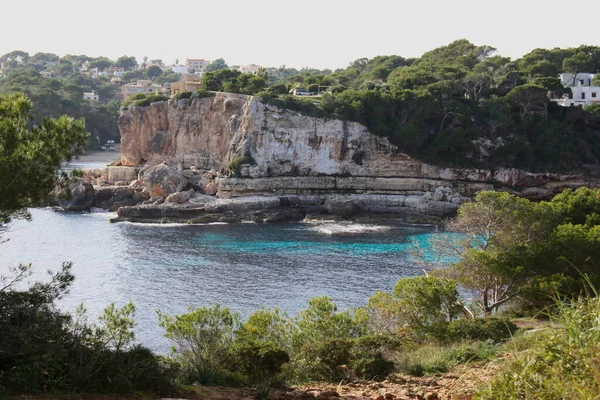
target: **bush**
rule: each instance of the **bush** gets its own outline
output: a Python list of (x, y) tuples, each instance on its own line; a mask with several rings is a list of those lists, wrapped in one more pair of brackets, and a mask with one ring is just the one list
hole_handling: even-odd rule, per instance
[(495, 342), (499, 342), (510, 338), (516, 331), (518, 327), (508, 319), (504, 318), (487, 317), (487, 318), (464, 319), (452, 321), (448, 324), (447, 335), (447, 339), (452, 341), (463, 340), (491, 340)]
[(290, 361), (288, 353), (271, 342), (243, 341), (234, 346), (235, 368), (244, 374), (248, 379), (249, 383), (257, 384), (266, 383), (270, 384), (271, 382), (276, 380), (282, 369), (283, 365)]
[(230, 350), (234, 340), (234, 335), (240, 325), (240, 316), (217, 304), (212, 307), (190, 308), (187, 314), (172, 316), (158, 312), (159, 325), (166, 329), (165, 336), (175, 344), (173, 348), (174, 359), (180, 363), (187, 375), (187, 380), (196, 381), (202, 384), (217, 384), (221, 382), (226, 374), (226, 368), (230, 364), (232, 355)]
[(548, 329), (535, 335), (532, 348), (527, 351), (516, 354), (513, 362), (508, 363), (491, 385), (480, 393), (480, 398), (488, 400), (533, 398), (540, 399), (595, 399), (600, 391), (600, 363), (598, 342), (600, 344), (600, 297), (584, 298), (568, 303), (557, 303), (558, 315), (554, 320), (560, 328), (556, 329)]
[(455, 319), (460, 310), (458, 295), (455, 284), (450, 280), (433, 276), (420, 276), (416, 277), (399, 279), (392, 293), (378, 292), (370, 298), (368, 303), (369, 321), (371, 329), (377, 332), (396, 332), (407, 329), (420, 336), (427, 336), (438, 337), (445, 329), (448, 321)]
[(178, 92), (174, 97), (174, 98), (179, 100), (180, 99), (188, 99), (192, 97), (193, 93), (191, 92)]
[(214, 97), (215, 95), (215, 93), (209, 91), (204, 89), (200, 89), (193, 94), (193, 98), (199, 98), (199, 99), (203, 98)]
[(353, 362), (353, 368), (352, 368), (358, 377), (365, 380), (373, 380), (380, 381), (385, 379), (388, 375), (394, 371), (394, 363), (384, 358), (384, 356), (380, 353), (375, 353), (373, 354), (367, 354), (359, 358)]
[(60, 271), (52, 275), (49, 283), (35, 283), (26, 290), (16, 290), (14, 285), (30, 276), (30, 266), (21, 266), (12, 270), (12, 277), (0, 276), (0, 372), (0, 392), (34, 393), (39, 392), (132, 392), (138, 390), (150, 390), (163, 393), (171, 389), (169, 381), (171, 370), (164, 367), (159, 359), (148, 350), (140, 346), (132, 346), (133, 336), (132, 332), (134, 307), (131, 303), (121, 308), (110, 305), (100, 317), (98, 324), (89, 324), (86, 319), (84, 307), (80, 307), (76, 318), (59, 310), (54, 302), (65, 294), (73, 278), (70, 270), (71, 265), (66, 263)]
[(442, 373), (448, 372), (457, 365), (491, 358), (497, 354), (498, 348), (490, 341), (481, 341), (477, 342), (465, 342), (448, 346), (442, 346), (430, 344), (421, 346), (411, 351), (405, 353), (398, 358), (397, 363), (400, 370), (410, 375), (419, 376)]
[(165, 96), (161, 95), (150, 95), (143, 99), (137, 100), (133, 102), (134, 105), (140, 107), (145, 107), (150, 106), (153, 102), (167, 101), (169, 98)]
[(236, 157), (229, 163), (227, 168), (233, 176), (238, 177), (240, 174), (241, 165), (246, 164), (255, 165), (257, 164), (248, 150), (244, 155)]

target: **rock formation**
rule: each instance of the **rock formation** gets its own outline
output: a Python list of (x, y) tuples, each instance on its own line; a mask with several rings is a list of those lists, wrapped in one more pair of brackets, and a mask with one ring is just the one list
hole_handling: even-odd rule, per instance
[[(513, 169), (490, 170), (441, 168), (426, 164), (403, 154), (385, 138), (370, 134), (365, 127), (357, 123), (309, 116), (262, 103), (259, 98), (237, 94), (217, 93), (212, 97), (185, 99), (154, 103), (147, 107), (129, 106), (119, 118), (123, 167), (111, 173), (116, 178), (130, 178), (136, 174), (125, 170), (144, 167), (137, 177), (138, 183), (147, 189), (151, 197), (137, 210), (119, 210), (121, 218), (144, 218), (143, 214), (182, 217), (215, 212), (204, 204), (198, 205), (192, 193), (215, 195), (220, 199), (239, 199), (247, 197), (277, 197), (277, 208), (301, 207), (307, 211), (330, 212), (347, 218), (362, 212), (431, 215), (440, 218), (454, 213), (461, 201), (481, 190), (500, 189), (537, 199), (548, 198), (567, 187), (594, 186), (599, 180), (590, 181), (581, 173), (566, 175), (527, 172)], [(238, 167), (234, 177), (226, 171), (230, 162), (244, 154), (252, 161)], [(256, 214), (257, 210), (246, 201), (241, 203), (245, 211)]]

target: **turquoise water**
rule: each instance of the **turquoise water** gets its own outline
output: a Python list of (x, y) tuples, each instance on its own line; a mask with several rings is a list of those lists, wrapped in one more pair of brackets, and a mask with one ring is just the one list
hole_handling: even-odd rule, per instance
[(431, 235), (440, 235), (433, 227), (414, 226), (324, 223), (316, 225), (297, 223), (259, 224), (214, 224), (200, 225), (109, 223), (110, 213), (60, 213), (44, 209), (32, 209), (32, 222), (15, 221), (3, 238), (10, 240), (0, 245), (0, 272), (6, 272), (9, 266), (24, 263), (33, 263), (37, 277), (44, 277), (45, 270), (58, 268), (63, 261), (72, 261), (76, 279), (69, 293), (60, 303), (63, 308), (72, 312), (83, 301), (93, 318), (112, 301), (120, 305), (131, 299), (136, 305), (136, 336), (138, 341), (158, 351), (165, 351), (167, 344), (157, 323), (156, 310), (171, 313), (184, 313), (188, 307), (222, 303), (245, 316), (261, 306), (278, 307), (293, 315), (304, 308), (310, 298), (321, 295), (331, 296), (341, 308), (363, 305), (376, 290), (391, 290), (399, 278), (422, 274), (421, 266), (414, 262), (409, 254), (412, 240), (424, 247)]

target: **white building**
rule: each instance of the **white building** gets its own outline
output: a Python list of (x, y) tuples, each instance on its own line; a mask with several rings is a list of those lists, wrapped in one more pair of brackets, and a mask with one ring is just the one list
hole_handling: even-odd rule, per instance
[(589, 73), (580, 73), (576, 74), (568, 73), (560, 73), (560, 80), (564, 87), (569, 87), (573, 93), (563, 96), (563, 98), (552, 100), (565, 107), (576, 106), (582, 107), (585, 105), (593, 104), (595, 103), (600, 104), (600, 86), (594, 86), (592, 85), (594, 78), (597, 74)]
[(187, 73), (192, 73), (189, 71), (194, 70), (196, 74), (197, 73), (201, 74), (205, 72), (207, 66), (211, 63), (207, 60), (201, 59), (186, 59), (185, 64), (186, 70), (187, 68)]
[(83, 94), (83, 98), (86, 99), (96, 101), (100, 100), (99, 99), (99, 95), (93, 90), (90, 92), (84, 92)]
[(249, 65), (244, 65), (239, 67), (239, 71), (243, 73), (255, 73), (259, 71), (262, 67), (260, 65), (252, 64), (247, 64)]

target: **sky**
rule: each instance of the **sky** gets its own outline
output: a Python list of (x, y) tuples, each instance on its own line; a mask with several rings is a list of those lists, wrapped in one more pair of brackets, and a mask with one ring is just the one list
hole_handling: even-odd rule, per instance
[(332, 69), (343, 68), (358, 58), (392, 54), (408, 57), (418, 57), (427, 51), (464, 38), (477, 45), (488, 45), (497, 49), (497, 54), (517, 58), (536, 48), (575, 47), (584, 44), (600, 46), (600, 28), (596, 22), (600, 11), (600, 1), (570, 3), (553, 0), (362, 0), (305, 0), (292, 2), (287, 0), (93, 0), (3, 0), (0, 6), (0, 55), (15, 50), (23, 50), (32, 55), (37, 52), (50, 52), (63, 56), (67, 54), (84, 54), (95, 57), (104, 55), (114, 60), (123, 55), (134, 56), (141, 62), (144, 56), (171, 64), (177, 59), (182, 63), (185, 58), (224, 59), (230, 65), (257, 64), (266, 67), (281, 67)]

